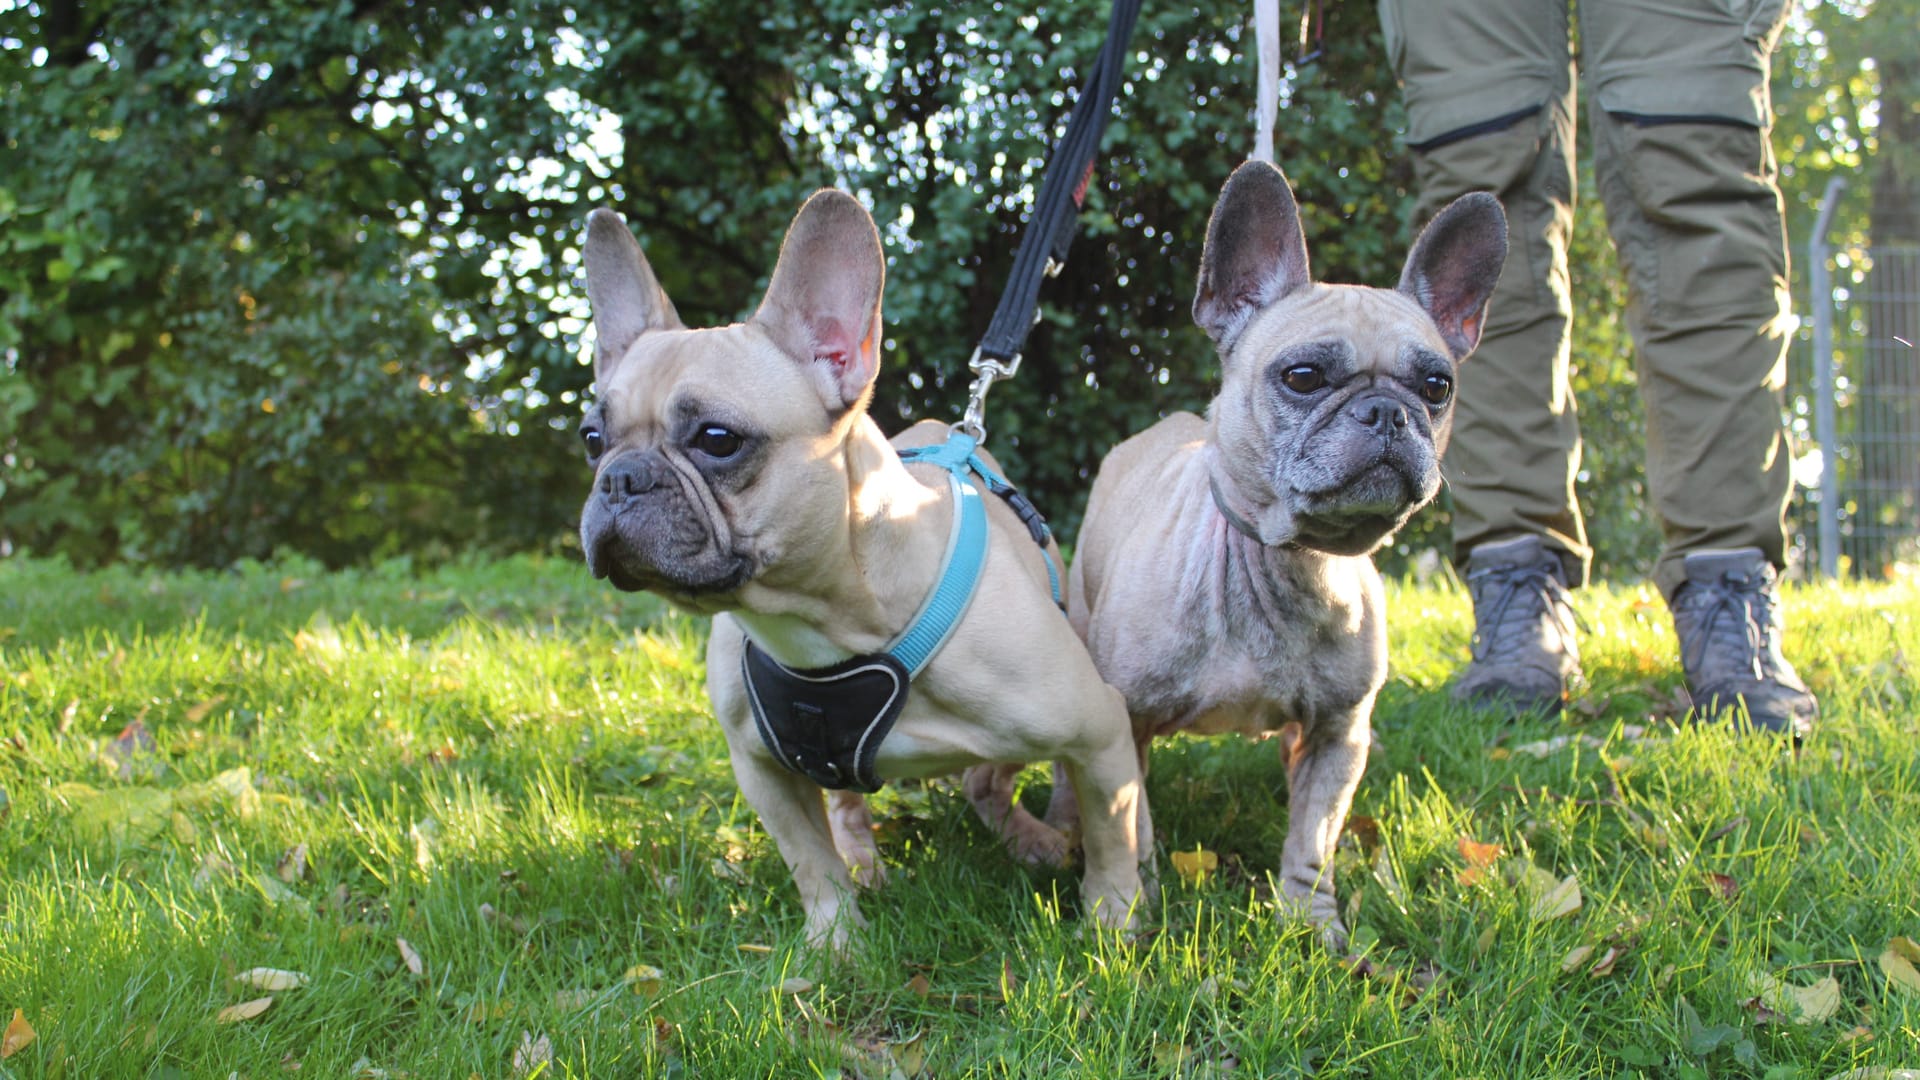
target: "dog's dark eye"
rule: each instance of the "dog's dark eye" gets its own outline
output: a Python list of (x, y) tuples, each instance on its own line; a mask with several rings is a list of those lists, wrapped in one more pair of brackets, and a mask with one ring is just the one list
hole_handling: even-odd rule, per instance
[(691, 448), (717, 460), (730, 458), (740, 450), (744, 442), (744, 437), (724, 427), (709, 424), (702, 426), (691, 441)]
[(1288, 389), (1299, 394), (1310, 394), (1326, 386), (1326, 378), (1321, 369), (1312, 365), (1303, 364), (1289, 367), (1282, 373), (1281, 380)]
[(1453, 389), (1453, 380), (1443, 375), (1430, 375), (1425, 378), (1420, 394), (1430, 404), (1437, 407), (1445, 404), (1450, 399)]
[(581, 437), (589, 460), (596, 460), (605, 452), (605, 441), (603, 433), (597, 429), (587, 428), (581, 431)]

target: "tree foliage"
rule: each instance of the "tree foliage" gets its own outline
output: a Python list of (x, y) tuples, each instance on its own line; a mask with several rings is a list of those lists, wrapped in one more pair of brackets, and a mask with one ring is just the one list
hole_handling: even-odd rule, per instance
[[(0, 530), (15, 544), (91, 562), (122, 558), (218, 565), (288, 547), (336, 564), (391, 552), (565, 545), (586, 482), (572, 433), (589, 387), (577, 237), (586, 209), (608, 203), (624, 212), (690, 326), (738, 319), (757, 302), (787, 220), (810, 190), (833, 183), (858, 192), (874, 211), (888, 248), (886, 367), (875, 411), (886, 427), (959, 413), (968, 354), (989, 319), (1048, 151), (1105, 30), (1105, 0), (1049, 0), (1029, 5), (712, 0), (576, 6), (556, 0), (196, 0), (41, 0), (0, 11), (0, 137)], [(1219, 184), (1253, 141), (1249, 11), (1240, 0), (1149, 5), (1066, 273), (1048, 284), (1019, 379), (993, 393), (989, 434), (1016, 479), (1071, 533), (1093, 468), (1108, 447), (1171, 409), (1203, 407), (1215, 381), (1212, 353), (1188, 315), (1204, 222)], [(1325, 5), (1321, 56), (1288, 68), (1275, 154), (1296, 185), (1318, 277), (1390, 285), (1410, 237), (1410, 168), (1394, 137), (1402, 115), (1371, 4)], [(1615, 277), (1585, 273), (1576, 281), (1578, 382), (1592, 443), (1588, 497), (1604, 567), (1644, 560), (1652, 542), (1638, 490), (1637, 416)], [(1587, 201), (1576, 240), (1576, 266), (1607, 265), (1596, 200)], [(1424, 515), (1401, 541), (1406, 552), (1445, 536), (1445, 507)]]

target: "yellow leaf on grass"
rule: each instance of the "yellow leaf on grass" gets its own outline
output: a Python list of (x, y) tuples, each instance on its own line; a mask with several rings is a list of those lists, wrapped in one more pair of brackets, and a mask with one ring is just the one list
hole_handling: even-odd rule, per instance
[(1569, 875), (1551, 888), (1537, 894), (1530, 908), (1530, 917), (1536, 921), (1548, 921), (1570, 915), (1580, 909), (1584, 901), (1575, 875)]
[(1458, 839), (1459, 850), (1469, 867), (1484, 868), (1492, 865), (1505, 852), (1501, 844), (1478, 843), (1463, 836)]
[(135, 786), (98, 791), (81, 784), (62, 784), (54, 793), (67, 799), (72, 808), (71, 824), (84, 841), (116, 844), (144, 843), (162, 832), (171, 822), (173, 798), (170, 792), (153, 787)]
[(256, 989), (277, 992), (305, 987), (309, 982), (309, 977), (301, 973), (285, 970), (262, 967), (256, 967), (233, 976), (233, 980)]
[(1590, 967), (1587, 974), (1591, 978), (1599, 978), (1611, 974), (1620, 954), (1618, 947), (1609, 947), (1605, 953)]
[(259, 1016), (273, 1004), (274, 997), (268, 996), (226, 1007), (220, 1010), (216, 1017), (216, 1023), (229, 1024), (249, 1020)]
[(549, 1037), (543, 1033), (536, 1039), (531, 1033), (523, 1031), (521, 1043), (512, 1056), (511, 1065), (515, 1077), (531, 1076), (536, 1070), (543, 1070), (552, 1063), (552, 1045)]
[(11, 1057), (30, 1044), (36, 1039), (37, 1033), (24, 1016), (23, 1011), (17, 1008), (11, 1020), (0, 1037), (0, 1059)]
[(1467, 866), (1456, 874), (1457, 879), (1462, 886), (1478, 885), (1485, 878), (1487, 868), (1491, 867), (1504, 853), (1502, 845), (1480, 843), (1463, 836), (1458, 839), (1458, 848)]
[(921, 1076), (925, 1073), (926, 1049), (924, 1045), (924, 1032), (916, 1032), (911, 1038), (901, 1041), (889, 1043), (887, 1048), (898, 1074), (910, 1079)]
[(413, 976), (418, 977), (424, 975), (424, 963), (419, 953), (403, 938), (395, 937), (395, 943), (405, 965)]
[(1570, 950), (1561, 963), (1560, 970), (1564, 973), (1571, 973), (1581, 967), (1595, 951), (1591, 945), (1581, 945)]
[(1171, 853), (1170, 860), (1182, 881), (1190, 885), (1197, 884), (1218, 868), (1218, 854), (1203, 848), (1196, 848), (1193, 852), (1175, 851)]
[(1758, 996), (1750, 1004), (1757, 1005), (1763, 1014), (1770, 1012), (1798, 1024), (1809, 1025), (1821, 1023), (1831, 1018), (1838, 1012), (1841, 1002), (1841, 991), (1836, 978), (1829, 976), (1809, 986), (1794, 985), (1768, 973), (1752, 977), (1751, 985)]
[(633, 993), (645, 996), (654, 996), (660, 991), (665, 975), (660, 968), (642, 964), (630, 967), (623, 975), (623, 981), (631, 988)]
[(1900, 937), (1893, 939), (1878, 958), (1879, 966), (1893, 986), (1911, 993), (1920, 993), (1920, 968), (1916, 968), (1915, 959), (1920, 957), (1920, 950), (1911, 939)]

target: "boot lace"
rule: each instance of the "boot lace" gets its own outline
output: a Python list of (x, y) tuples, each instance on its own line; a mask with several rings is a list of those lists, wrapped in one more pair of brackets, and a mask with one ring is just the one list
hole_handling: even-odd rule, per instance
[(1573, 607), (1570, 592), (1544, 564), (1529, 566), (1498, 566), (1468, 571), (1468, 583), (1476, 598), (1476, 608), (1483, 589), (1491, 595), (1484, 606), (1489, 616), (1477, 620), (1471, 647), (1472, 658), (1477, 661), (1525, 656), (1533, 639), (1531, 627), (1543, 612), (1551, 612), (1551, 623), (1564, 640), (1569, 622), (1585, 631), (1585, 625)]
[(1741, 673), (1761, 682), (1771, 680), (1771, 630), (1775, 623), (1775, 597), (1762, 575), (1729, 571), (1716, 581), (1690, 583), (1680, 601), (1698, 614), (1699, 628), (1684, 660), (1689, 669), (1702, 671), (1702, 665), (1715, 645), (1727, 660), (1737, 657)]

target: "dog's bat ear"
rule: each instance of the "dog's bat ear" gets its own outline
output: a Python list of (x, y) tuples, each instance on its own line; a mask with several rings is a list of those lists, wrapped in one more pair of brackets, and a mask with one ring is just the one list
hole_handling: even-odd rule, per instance
[(596, 383), (604, 387), (606, 377), (644, 332), (681, 327), (676, 311), (623, 219), (613, 210), (602, 208), (590, 212), (583, 254), (587, 279), (587, 288), (596, 334), (594, 365)]
[(1284, 173), (1269, 162), (1249, 161), (1238, 167), (1226, 182), (1209, 221), (1193, 311), (1194, 320), (1225, 351), (1253, 316), (1265, 307), (1311, 283), (1310, 268), (1298, 208)]
[(802, 207), (789, 227), (765, 297), (753, 318), (765, 327), (781, 348), (809, 367), (824, 400), (834, 413), (857, 407), (867, 398), (877, 374), (882, 336), (881, 307), (885, 270), (880, 238), (869, 214), (857, 199), (846, 193), (829, 189), (816, 192)]
[(1397, 289), (1416, 301), (1428, 312), (1457, 362), (1465, 358), (1480, 342), (1489, 300), (1501, 274), (1508, 245), (1507, 219), (1497, 198), (1483, 191), (1461, 196), (1446, 207), (1424, 228), (1410, 252)]

